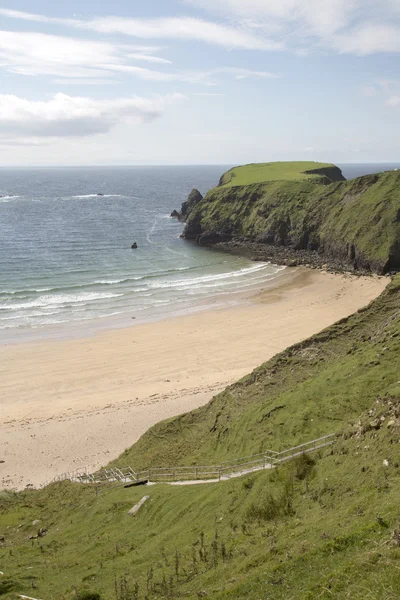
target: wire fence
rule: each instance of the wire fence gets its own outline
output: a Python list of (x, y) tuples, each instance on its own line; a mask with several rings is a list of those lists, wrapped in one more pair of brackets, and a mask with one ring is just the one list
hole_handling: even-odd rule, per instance
[(105, 468), (93, 473), (86, 468), (80, 469), (57, 476), (50, 483), (68, 480), (73, 482), (91, 485), (98, 487), (114, 484), (121, 484), (127, 486), (144, 484), (149, 482), (154, 483), (172, 483), (187, 482), (198, 483), (212, 481), (221, 481), (240, 476), (260, 470), (273, 468), (280, 464), (303, 454), (313, 452), (333, 444), (336, 434), (330, 434), (280, 452), (269, 450), (262, 453), (223, 462), (218, 465), (198, 466), (200, 465), (152, 468), (136, 471), (129, 466), (119, 468), (115, 467)]

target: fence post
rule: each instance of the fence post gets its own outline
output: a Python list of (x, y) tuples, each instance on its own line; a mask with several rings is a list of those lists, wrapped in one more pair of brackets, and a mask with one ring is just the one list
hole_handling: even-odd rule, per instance
[(195, 471), (195, 475), (197, 481), (198, 478), (198, 467), (196, 466)]
[(219, 467), (219, 481), (221, 481), (221, 467)]

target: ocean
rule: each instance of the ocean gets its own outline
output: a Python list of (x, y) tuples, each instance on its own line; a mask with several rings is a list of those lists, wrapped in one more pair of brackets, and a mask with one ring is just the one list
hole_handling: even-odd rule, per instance
[[(174, 208), (178, 209), (194, 186), (203, 193), (216, 184), (227, 166), (185, 166), (181, 167), (109, 167), (0, 169), (0, 342), (39, 337), (46, 333), (60, 333), (62, 327), (82, 332), (89, 323), (93, 331), (103, 326), (132, 324), (132, 319), (140, 321), (207, 308), (209, 304), (221, 306), (239, 301), (240, 294), (256, 289), (278, 276), (284, 268), (267, 263), (258, 263), (198, 247), (179, 238), (184, 225), (169, 216)], [(346, 178), (398, 167), (392, 164), (366, 165), (340, 165)], [(133, 242), (138, 244), (137, 250), (130, 249)]]

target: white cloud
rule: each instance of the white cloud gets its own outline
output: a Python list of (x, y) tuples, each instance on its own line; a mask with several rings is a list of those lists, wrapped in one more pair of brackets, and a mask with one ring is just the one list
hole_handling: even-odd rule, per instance
[(206, 97), (225, 97), (226, 95), (227, 94), (219, 93), (215, 93), (201, 92), (197, 92), (192, 94), (195, 96)]
[[(91, 41), (64, 36), (59, 36), (33, 32), (0, 31), (0, 66), (14, 73), (26, 75), (52, 75), (71, 78), (112, 77), (112, 71), (114, 67), (131, 62), (132, 59), (157, 62), (169, 62), (163, 59), (153, 56), (143, 52), (143, 46), (139, 50), (134, 46), (95, 41)], [(101, 65), (106, 63), (111, 67), (107, 71)]]
[(5, 9), (0, 9), (0, 15), (10, 18), (43, 23), (52, 23), (109, 34), (120, 34), (141, 39), (170, 39), (175, 40), (198, 41), (225, 47), (230, 49), (275, 50), (281, 49), (283, 45), (280, 40), (270, 40), (250, 28), (189, 17), (175, 17), (151, 19), (139, 18), (124, 18), (116, 16), (99, 17), (90, 20), (53, 18), (48, 16)]
[(279, 78), (279, 75), (275, 73), (263, 71), (258, 71), (242, 68), (228, 67), (223, 68), (218, 68), (214, 69), (211, 73), (231, 74), (237, 79), (245, 79), (249, 78), (262, 79), (269, 78), (274, 79)]
[(282, 48), (282, 43), (278, 41), (271, 41), (253, 31), (237, 26), (232, 26), (189, 17), (179, 17), (152, 19), (135, 19), (115, 17), (103, 17), (80, 23), (80, 27), (103, 33), (116, 33), (146, 39), (166, 39), (200, 41), (233, 49), (237, 48), (259, 50), (276, 50)]
[(53, 83), (59, 85), (68, 85), (66, 86), (75, 85), (84, 86), (107, 85), (114, 85), (120, 83), (117, 79), (112, 79), (90, 78), (86, 79), (82, 77), (83, 78), (68, 78), (56, 78), (52, 80)]
[(361, 88), (361, 95), (368, 97), (378, 97), (385, 105), (396, 109), (400, 104), (400, 80), (392, 79), (379, 79)]
[(296, 47), (318, 43), (342, 53), (362, 55), (384, 52), (400, 52), (400, 26), (398, 18), (400, 14), (400, 0), (193, 0), (183, 0), (183, 4), (190, 4), (230, 18), (244, 19), (261, 33), (263, 29), (267, 32), (275, 32), (275, 39), (285, 39), (288, 46)]
[(8, 9), (0, 8), (0, 16), (8, 18), (34, 22), (49, 23), (64, 25), (68, 25), (69, 24), (73, 26), (76, 22), (76, 19), (54, 18), (43, 15)]
[(259, 20), (260, 28), (263, 23), (269, 27), (278, 30), (286, 24), (291, 23), (306, 26), (308, 30), (317, 33), (330, 33), (342, 27), (353, 12), (357, 4), (357, 0), (238, 0), (186, 0), (186, 4), (192, 4), (210, 11), (217, 12), (226, 15)]
[(11, 95), (0, 95), (0, 134), (6, 138), (12, 135), (19, 137), (83, 137), (108, 132), (120, 122), (139, 123), (151, 121), (161, 116), (166, 105), (185, 99), (182, 95), (176, 94), (160, 97), (145, 98), (141, 97), (123, 98), (108, 100), (97, 100), (86, 97), (74, 97), (59, 93), (45, 101), (34, 101)]
[(191, 71), (169, 72), (131, 64), (133, 60), (142, 60), (146, 62), (165, 63), (170, 61), (145, 53), (136, 51), (136, 46), (84, 40), (70, 37), (31, 32), (20, 32), (0, 31), (0, 66), (10, 72), (22, 75), (42, 75), (53, 76), (58, 83), (64, 77), (65, 83), (82, 79), (86, 85), (91, 78), (94, 85), (108, 79), (112, 83), (115, 76), (119, 73), (129, 74), (147, 81), (162, 82), (200, 83), (206, 85), (214, 85), (216, 75), (230, 75), (240, 79), (249, 77), (260, 78), (275, 78), (276, 74), (264, 71), (255, 71), (239, 68), (218, 68), (207, 71)]
[(233, 49), (266, 50), (277, 50), (291, 46), (295, 52), (303, 52), (311, 45), (321, 45), (342, 53), (361, 55), (383, 52), (400, 52), (400, 0), (181, 0), (183, 4), (192, 5), (223, 17), (223, 22), (183, 16), (151, 19), (110, 16), (87, 19), (56, 18), (43, 15), (5, 9), (0, 9), (0, 15), (10, 18), (42, 23), (52, 23), (100, 33), (130, 36), (142, 39), (154, 39), (198, 41)]
[(400, 52), (400, 27), (394, 25), (368, 24), (364, 24), (345, 33), (334, 37), (332, 41), (333, 45), (339, 52), (360, 55), (367, 55), (384, 52), (391, 53), (396, 53)]
[(392, 96), (388, 98), (387, 103), (386, 101), (387, 106), (394, 108), (399, 108), (400, 106), (400, 96)]
[(143, 53), (140, 53), (137, 52), (133, 53), (129, 53), (127, 54), (127, 58), (139, 61), (149, 62), (150, 63), (167, 64), (171, 64), (171, 61), (168, 60), (163, 58)]

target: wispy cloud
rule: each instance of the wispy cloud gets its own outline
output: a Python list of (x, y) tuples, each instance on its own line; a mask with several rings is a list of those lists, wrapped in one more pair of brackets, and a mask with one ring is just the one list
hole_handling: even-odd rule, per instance
[(176, 40), (197, 41), (233, 49), (266, 50), (279, 50), (284, 46), (281, 40), (270, 40), (264, 35), (260, 35), (252, 28), (189, 17), (175, 17), (151, 19), (139, 18), (124, 18), (116, 16), (99, 17), (85, 20), (65, 18), (56, 18), (43, 15), (5, 9), (0, 9), (0, 15), (10, 18), (42, 23), (50, 23), (109, 34), (118, 34), (143, 39)]
[(361, 56), (385, 52), (390, 53), (396, 53), (400, 52), (400, 26), (385, 24), (366, 23), (354, 28), (342, 34), (332, 37), (332, 46), (341, 53), (353, 54)]
[[(142, 46), (139, 51), (135, 46), (96, 41), (92, 41), (63, 36), (59, 36), (33, 32), (0, 31), (0, 66), (14, 73), (26, 75), (54, 75), (60, 77), (78, 78), (105, 77), (112, 76), (112, 70), (120, 65), (129, 64), (133, 59), (151, 62), (170, 62), (161, 58), (144, 53)], [(110, 68), (104, 69), (103, 64), (108, 64)]]
[(337, 52), (359, 55), (365, 55), (383, 52), (400, 52), (400, 5), (398, 0), (244, 0), (182, 0), (182, 4), (190, 4), (226, 18), (246, 20), (250, 27), (259, 31), (260, 36), (264, 30), (273, 39), (285, 39), (288, 47), (294, 48), (319, 45), (330, 48)]
[(398, 96), (390, 96), (387, 100), (386, 105), (393, 108), (399, 108), (400, 106), (400, 95)]
[(14, 10), (10, 9), (0, 8), (0, 16), (7, 17), (5, 18), (15, 19), (33, 22), (46, 23), (50, 23), (64, 25), (69, 25), (74, 26), (76, 19), (59, 18), (49, 17), (49, 16), (21, 11)]
[(115, 85), (120, 83), (120, 80), (114, 79), (88, 78), (86, 79), (82, 77), (80, 78), (55, 78), (51, 81), (55, 84), (65, 86), (94, 86), (101, 85), (99, 86), (110, 85)]
[(398, 108), (400, 105), (400, 80), (392, 79), (379, 79), (361, 88), (361, 94), (366, 97), (375, 97), (389, 107), (394, 108)]
[(134, 46), (78, 39), (71, 37), (51, 35), (42, 33), (1, 31), (0, 36), (0, 67), (14, 73), (27, 76), (40, 75), (53, 76), (58, 83), (65, 77), (65, 82), (81, 80), (87, 84), (92, 78), (94, 85), (108, 79), (113, 83), (113, 78), (119, 74), (131, 75), (147, 81), (197, 83), (207, 85), (215, 85), (218, 76), (230, 76), (239, 79), (251, 77), (256, 78), (276, 78), (276, 74), (264, 71), (254, 71), (240, 68), (224, 67), (204, 71), (186, 70), (174, 72), (149, 68), (131, 63), (140, 59), (146, 62), (169, 63), (169, 61), (150, 55), (138, 52)]
[(249, 78), (260, 79), (276, 79), (280, 77), (279, 74), (271, 72), (263, 71), (258, 71), (244, 68), (228, 67), (223, 68), (217, 68), (210, 72), (217, 74), (219, 73), (224, 74), (228, 74), (233, 76), (237, 79), (245, 79)]
[(88, 97), (70, 96), (59, 92), (46, 101), (34, 101), (12, 95), (0, 95), (0, 135), (6, 138), (12, 136), (28, 138), (65, 137), (82, 137), (108, 132), (119, 123), (123, 122), (132, 123), (142, 123), (154, 120), (162, 115), (167, 104), (174, 103), (186, 97), (176, 94), (149, 98), (137, 97), (108, 100), (96, 100)]
[(310, 46), (323, 46), (336, 52), (360, 55), (365, 55), (383, 52), (400, 52), (400, 0), (206, 0), (181, 0), (182, 6), (191, 5), (214, 15), (212, 19), (181, 16), (150, 19), (146, 18), (127, 18), (115, 16), (97, 17), (89, 19), (63, 18), (6, 9), (0, 9), (0, 15), (12, 19), (54, 24), (106, 34), (116, 34), (142, 39), (196, 41), (232, 49), (272, 51), (291, 48), (296, 52), (305, 52)]
[(168, 60), (160, 57), (138, 52), (130, 52), (127, 54), (127, 58), (132, 60), (148, 62), (148, 63), (165, 64), (171, 64), (171, 61)]
[(201, 92), (197, 92), (192, 94), (195, 96), (206, 97), (224, 97), (227, 95), (223, 93), (217, 93)]

